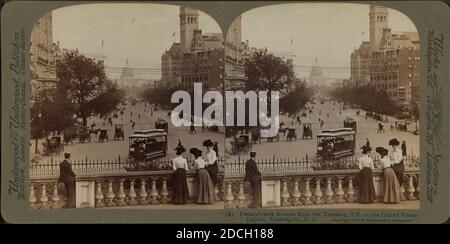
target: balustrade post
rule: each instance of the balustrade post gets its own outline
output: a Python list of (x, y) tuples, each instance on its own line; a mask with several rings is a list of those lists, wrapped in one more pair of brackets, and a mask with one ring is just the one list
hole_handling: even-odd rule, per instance
[(30, 207), (35, 207), (37, 200), (35, 193), (34, 183), (32, 181), (30, 184), (29, 202)]
[(324, 203), (322, 199), (323, 194), (322, 193), (320, 184), (321, 178), (319, 177), (316, 178), (316, 183), (313, 194), (314, 194), (314, 197), (313, 202), (318, 205)]
[(311, 200), (312, 194), (310, 190), (310, 182), (311, 178), (306, 178), (305, 181), (305, 189), (303, 195), (303, 204), (305, 205), (309, 205), (313, 204)]
[(156, 186), (156, 182), (157, 178), (153, 178), (155, 177), (151, 178), (151, 186), (150, 199), (150, 203), (152, 204), (156, 204), (160, 203), (158, 201), (158, 196), (159, 196)]
[(137, 199), (136, 201), (137, 195), (135, 189), (134, 183), (135, 185), (135, 179), (130, 179), (130, 188), (128, 196), (129, 198), (129, 205), (134, 206), (138, 204)]
[(124, 183), (125, 179), (119, 179), (119, 191), (117, 197), (117, 205), (120, 206), (125, 206), (127, 205), (125, 201), (126, 193), (125, 195), (124, 187)]
[(403, 201), (407, 200), (405, 196), (405, 192), (404, 183), (403, 183), (401, 184), (400, 185), (401, 199), (401, 201)]
[(334, 193), (332, 189), (331, 182), (332, 178), (331, 177), (327, 177), (326, 180), (327, 184), (325, 194), (326, 198), (326, 202), (327, 204), (331, 204), (335, 203), (334, 197)]
[(161, 203), (163, 203), (164, 204), (169, 202), (168, 194), (169, 196), (169, 194), (167, 186), (167, 178), (165, 177), (162, 178), (162, 182), (161, 199)]
[(301, 194), (299, 190), (299, 181), (298, 179), (294, 179), (294, 188), (292, 196), (292, 204), (295, 205), (299, 205), (302, 203), (299, 200), (301, 196)]
[(98, 181), (96, 182), (97, 186), (95, 198), (95, 206), (98, 207), (103, 207), (105, 206), (103, 201), (104, 199), (104, 194), (103, 196), (101, 181)]
[(46, 188), (46, 184), (45, 182), (41, 184), (41, 194), (40, 199), (39, 199), (41, 204), (40, 208), (41, 208), (45, 209), (51, 207), (49, 206), (48, 205), (48, 198)]
[(353, 185), (353, 177), (351, 176), (349, 176), (348, 179), (349, 180), (347, 192), (347, 202), (351, 203), (355, 202), (355, 193)]
[(58, 181), (57, 181), (53, 183), (53, 189), (52, 200), (53, 204), (52, 208), (57, 208), (59, 207), (59, 203), (60, 199), (58, 191)]
[(147, 197), (148, 196), (146, 191), (145, 184), (146, 183), (144, 178), (142, 178), (140, 184), (139, 200), (139, 204), (142, 205), (144, 205), (148, 204)]
[(343, 177), (341, 176), (336, 177), (338, 178), (338, 184), (336, 192), (337, 199), (337, 203), (345, 203), (344, 194), (345, 196), (345, 194), (343, 190), (342, 183), (342, 179)]
[(226, 186), (225, 203), (225, 207), (228, 208), (232, 207), (232, 203), (234, 199), (234, 197), (232, 191), (232, 182), (230, 181), (228, 182), (226, 182)]
[(282, 180), (282, 184), (281, 201), (281, 206), (286, 206), (290, 205), (289, 202), (289, 194), (287, 184), (287, 180)]
[(408, 175), (408, 182), (407, 195), (407, 199), (410, 200), (414, 200), (417, 198), (414, 196), (415, 190), (413, 182), (413, 175)]
[(218, 190), (217, 183), (214, 187), (214, 191), (215, 201), (220, 201), (219, 192), (219, 188)]
[(239, 184), (239, 192), (238, 197), (239, 203), (239, 207), (245, 207), (245, 203), (246, 197), (244, 191), (244, 181), (240, 181)]
[(107, 199), (106, 205), (109, 207), (111, 207), (115, 206), (115, 201), (114, 203), (115, 198), (115, 194), (113, 190), (113, 180), (108, 180), (108, 191), (106, 199)]
[(417, 183), (417, 187), (415, 189), (415, 193), (416, 199), (418, 199), (419, 201), (420, 197), (420, 182), (418, 174), (417, 177), (417, 181), (416, 179)]

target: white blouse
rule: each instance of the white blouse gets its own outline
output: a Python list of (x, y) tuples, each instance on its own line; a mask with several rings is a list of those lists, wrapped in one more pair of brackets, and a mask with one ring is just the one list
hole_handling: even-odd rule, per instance
[(398, 148), (397, 148), (392, 152), (391, 157), (391, 159), (393, 164), (399, 164), (403, 158), (402, 151)]
[(392, 162), (388, 156), (387, 155), (385, 156), (381, 159), (381, 164), (382, 162), (381, 166), (384, 168), (387, 168), (392, 166)]
[(359, 158), (359, 168), (362, 169), (365, 167), (367, 167), (373, 169), (374, 169), (374, 164), (372, 159), (367, 155), (363, 155), (363, 156)]
[(185, 159), (180, 155), (178, 156), (172, 160), (173, 164), (173, 170), (177, 170), (179, 168), (186, 169), (184, 170), (189, 170), (188, 163), (187, 165), (187, 160)]
[(194, 162), (196, 166), (196, 169), (206, 168), (204, 167), (207, 165), (205, 161), (202, 157), (200, 157), (196, 159), (195, 160)]
[(215, 163), (217, 159), (216, 153), (215, 151), (211, 149), (206, 152), (205, 159), (207, 165), (210, 165)]

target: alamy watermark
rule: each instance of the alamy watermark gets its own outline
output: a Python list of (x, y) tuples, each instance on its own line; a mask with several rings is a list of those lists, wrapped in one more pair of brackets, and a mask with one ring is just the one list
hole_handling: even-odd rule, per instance
[[(242, 91), (225, 91), (225, 103), (226, 119), (223, 118), (224, 112), (223, 94), (218, 91), (207, 91), (203, 96), (202, 91), (202, 83), (194, 83), (194, 88), (193, 101), (191, 95), (186, 91), (181, 90), (173, 93), (170, 102), (179, 104), (171, 111), (171, 121), (173, 125), (177, 127), (194, 125), (195, 126), (224, 126), (224, 121), (226, 126), (261, 126), (261, 137), (272, 137), (277, 136), (280, 124), (279, 111), (279, 103), (280, 95), (278, 91), (270, 91), (270, 99), (268, 96), (268, 91), (248, 91), (245, 93)], [(203, 111), (203, 103), (210, 105)], [(246, 114), (246, 101), (248, 101), (248, 112)], [(248, 120), (246, 124), (246, 115), (248, 115)], [(270, 111), (268, 108), (270, 104)]]

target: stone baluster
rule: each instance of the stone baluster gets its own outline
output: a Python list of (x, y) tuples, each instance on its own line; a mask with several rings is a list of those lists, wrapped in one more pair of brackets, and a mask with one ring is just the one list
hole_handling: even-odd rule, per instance
[(217, 186), (218, 185), (214, 186), (214, 193), (215, 201), (220, 201), (219, 192), (219, 190)]
[(327, 177), (326, 180), (326, 184), (327, 184), (325, 192), (326, 200), (325, 200), (327, 204), (331, 204), (335, 203), (334, 194), (333, 190), (332, 189), (331, 182), (332, 178), (331, 177)]
[(29, 204), (31, 208), (35, 207), (37, 200), (35, 193), (34, 183), (31, 182), (30, 185), (29, 200)]
[(138, 204), (137, 199), (136, 201), (137, 195), (135, 189), (135, 179), (130, 179), (130, 188), (128, 196), (129, 200), (129, 205), (134, 206)]
[(97, 181), (96, 183), (97, 185), (95, 197), (95, 206), (98, 207), (103, 207), (105, 206), (103, 201), (104, 199), (104, 194), (103, 196), (101, 181)]
[(142, 178), (140, 182), (139, 200), (139, 204), (141, 205), (145, 205), (148, 204), (147, 197), (148, 196), (147, 193), (145, 185), (146, 183), (144, 178)]
[(58, 181), (57, 181), (53, 183), (53, 189), (52, 200), (53, 204), (52, 208), (57, 208), (59, 207), (59, 203), (60, 199), (58, 191)]
[(241, 181), (239, 183), (239, 192), (238, 197), (239, 203), (239, 207), (245, 207), (245, 203), (246, 197), (244, 191), (244, 183), (245, 182)]
[(300, 200), (301, 194), (299, 190), (299, 181), (298, 179), (294, 179), (294, 187), (292, 197), (292, 204), (295, 205), (299, 205), (301, 204)]
[(401, 201), (405, 201), (406, 200), (405, 193), (404, 183), (400, 184), (401, 199)]
[(156, 182), (157, 178), (151, 178), (151, 184), (150, 199), (150, 203), (152, 204), (156, 204), (160, 203), (158, 201), (158, 196), (159, 196), (158, 192), (156, 188)]
[(420, 197), (420, 182), (418, 174), (417, 176), (417, 187), (415, 189), (415, 193), (416, 199), (418, 199), (419, 201)]
[(114, 203), (115, 198), (115, 194), (113, 190), (113, 180), (108, 180), (108, 190), (106, 198), (106, 205), (109, 207), (116, 206), (115, 201)]
[(336, 198), (337, 203), (344, 203), (346, 202), (344, 198), (345, 193), (344, 193), (342, 185), (342, 181), (343, 177), (341, 176), (336, 177), (338, 178), (337, 184), (338, 184), (336, 192), (336, 194), (337, 200)]
[(414, 196), (415, 190), (413, 182), (413, 175), (408, 175), (408, 180), (407, 195), (407, 199), (410, 200), (414, 200), (417, 198)]
[(161, 203), (163, 203), (164, 204), (169, 202), (169, 197), (168, 199), (169, 192), (167, 186), (167, 178), (165, 177), (162, 178), (162, 182), (161, 199)]
[(303, 204), (306, 205), (310, 205), (314, 203), (311, 200), (312, 194), (310, 190), (310, 182), (311, 178), (306, 178), (305, 181), (305, 189), (303, 195)]
[(348, 177), (348, 181), (347, 198), (347, 202), (351, 203), (355, 202), (355, 193), (353, 185), (353, 177), (351, 176)]
[(40, 208), (46, 209), (44, 208), (48, 208), (51, 206), (48, 206), (48, 198), (46, 188), (46, 183), (42, 183), (41, 186), (41, 192), (40, 199), (39, 199), (41, 204)]
[(125, 195), (124, 187), (124, 183), (125, 179), (119, 179), (119, 191), (117, 197), (117, 205), (120, 206), (125, 206), (127, 205), (125, 201), (126, 193)]
[(324, 203), (322, 199), (323, 194), (322, 193), (320, 184), (321, 182), (321, 178), (319, 177), (316, 178), (316, 183), (313, 194), (314, 194), (313, 202), (316, 204), (322, 204)]
[(290, 205), (289, 202), (289, 198), (290, 196), (288, 190), (287, 184), (287, 180), (282, 180), (282, 184), (281, 199), (281, 206), (286, 206)]
[(226, 185), (225, 203), (225, 207), (228, 208), (232, 207), (232, 203), (234, 199), (233, 193), (232, 190), (232, 182), (230, 181), (225, 183)]

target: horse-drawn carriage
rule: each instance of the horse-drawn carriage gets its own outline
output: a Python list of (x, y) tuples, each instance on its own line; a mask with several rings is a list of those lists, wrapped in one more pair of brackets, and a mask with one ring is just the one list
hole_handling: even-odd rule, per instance
[(114, 140), (124, 140), (124, 137), (123, 124), (116, 124), (115, 127)]
[(85, 126), (80, 126), (78, 129), (78, 134), (76, 135), (78, 138), (80, 143), (83, 143), (87, 141), (87, 142), (91, 142), (91, 134), (89, 128)]
[(251, 139), (249, 134), (240, 134), (242, 135), (238, 135), (231, 141), (232, 149), (232, 154), (248, 153), (251, 150), (252, 146), (250, 139)]
[(320, 159), (332, 160), (342, 158), (342, 157), (354, 155), (356, 144), (356, 133), (350, 128), (340, 128), (338, 129), (324, 130), (322, 133), (317, 135), (317, 157)]
[(152, 130), (138, 131), (134, 134), (129, 136), (129, 156), (128, 156), (131, 161), (140, 161), (149, 160), (166, 156), (167, 150), (167, 134), (164, 130), (160, 129), (156, 129)]
[(99, 129), (100, 134), (99, 135), (99, 142), (104, 142), (106, 140), (107, 142), (109, 138), (108, 137), (108, 133), (106, 128), (102, 128), (104, 129)]
[(42, 143), (43, 145), (44, 152), (43, 152), (45, 156), (58, 155), (64, 150), (64, 146), (62, 142), (61, 141), (61, 137), (59, 136), (52, 136), (51, 138), (47, 138), (45, 142)]
[(163, 129), (167, 134), (168, 132), (168, 122), (165, 120), (161, 118), (160, 118), (156, 121), (155, 122), (155, 129)]
[(261, 139), (260, 130), (258, 127), (254, 127), (253, 129), (252, 127), (251, 134), (251, 142), (254, 143), (259, 143), (257, 142), (261, 143)]
[(398, 130), (403, 131), (407, 131), (407, 127), (410, 123), (409, 121), (403, 120), (399, 120), (395, 121), (395, 128)]
[(297, 140), (297, 136), (296, 129), (292, 127), (289, 127), (287, 130), (287, 140), (291, 141), (292, 140)]
[(350, 128), (354, 131), (357, 132), (357, 123), (354, 119), (350, 118), (346, 118), (343, 122), (344, 129), (345, 128)]
[(304, 123), (303, 126), (303, 130), (302, 139), (312, 139), (313, 137), (312, 128), (312, 124), (310, 123)]

